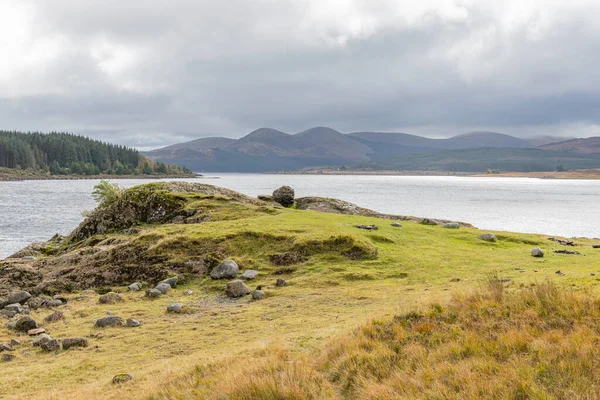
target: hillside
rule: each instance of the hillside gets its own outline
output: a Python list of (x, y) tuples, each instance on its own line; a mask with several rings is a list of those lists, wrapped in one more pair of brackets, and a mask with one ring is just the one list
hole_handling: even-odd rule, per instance
[[(482, 232), (467, 225), (445, 225), (417, 218), (386, 216), (330, 199), (297, 199), (296, 208), (288, 208), (208, 185), (181, 183), (154, 183), (125, 190), (113, 202), (101, 204), (70, 236), (32, 245), (0, 264), (0, 297), (10, 295), (24, 304), (0, 311), (4, 317), (22, 307), (56, 341), (42, 348), (31, 346), (35, 338), (0, 325), (0, 343), (12, 348), (2, 352), (3, 381), (0, 397), (38, 399), (169, 399), (182, 398), (231, 399), (365, 399), (435, 397), (456, 397), (515, 398), (535, 394), (539, 398), (591, 398), (590, 391), (600, 384), (594, 363), (598, 356), (598, 300), (575, 291), (595, 293), (600, 253), (587, 239), (577, 239), (574, 247), (566, 247), (544, 236), (496, 232), (493, 242), (480, 239)], [(231, 277), (249, 276), (248, 269), (259, 274), (245, 282), (252, 292), (259, 286), (265, 297), (227, 297), (226, 289), (231, 279), (211, 279), (227, 259), (240, 265)], [(171, 289), (151, 298), (144, 294), (166, 278), (174, 278)], [(532, 248), (541, 247), (546, 253), (542, 259), (530, 256)], [(112, 384), (113, 377), (133, 376), (128, 383)], [(99, 319), (124, 325), (97, 327)], [(145, 287), (141, 290), (126, 287), (137, 280)], [(139, 320), (140, 326), (126, 326), (125, 319)], [(10, 325), (24, 317), (17, 314), (6, 321)], [(28, 299), (17, 293), (24, 288), (33, 296)], [(557, 254), (566, 248), (580, 254)], [(78, 347), (64, 348), (65, 343), (78, 343)], [(361, 229), (376, 224), (377, 230)]]
[(565, 151), (584, 154), (600, 154), (600, 137), (589, 137), (591, 138), (579, 139), (574, 139), (552, 143), (546, 144), (539, 147), (541, 149), (548, 150), (561, 151)]
[(378, 162), (392, 156), (425, 153), (456, 149), (495, 148), (509, 148), (520, 149), (534, 146), (528, 141), (495, 132), (472, 132), (445, 139), (434, 139), (402, 133), (362, 132), (344, 134), (327, 127), (316, 127), (293, 135), (270, 128), (261, 128), (237, 140), (227, 139), (218, 142), (215, 138), (201, 139), (171, 146), (146, 153), (150, 158), (186, 166), (197, 171), (244, 172), (286, 171), (317, 167), (337, 166), (368, 162)]
[(15, 175), (21, 176), (60, 175), (84, 175), (88, 176), (109, 175), (190, 175), (191, 171), (175, 165), (168, 165), (162, 162), (155, 162), (140, 154), (137, 150), (90, 139), (86, 137), (63, 133), (51, 133), (47, 134), (36, 132), (25, 133), (19, 132), (0, 131), (0, 168), (3, 174), (10, 174), (12, 169)]

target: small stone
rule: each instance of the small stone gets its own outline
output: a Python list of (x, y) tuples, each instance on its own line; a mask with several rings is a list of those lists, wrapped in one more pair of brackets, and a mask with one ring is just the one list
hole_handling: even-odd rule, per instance
[(83, 338), (67, 338), (62, 340), (62, 344), (63, 350), (67, 350), (72, 347), (88, 347), (88, 344), (87, 339)]
[(9, 351), (13, 351), (13, 350), (12, 346), (6, 343), (2, 343), (1, 345), (0, 343), (0, 352)]
[(554, 273), (561, 276), (562, 276), (566, 275), (565, 274), (559, 270), (558, 270)]
[(538, 247), (531, 249), (531, 254), (533, 257), (537, 257), (539, 258), (544, 257), (544, 252)]
[(122, 384), (130, 381), (133, 380), (133, 375), (124, 373), (120, 373), (120, 374), (115, 375), (112, 380), (112, 383), (115, 384)]
[(227, 297), (234, 298), (241, 297), (245, 295), (250, 294), (250, 290), (246, 284), (242, 281), (238, 279), (238, 280), (231, 281), (226, 284), (226, 293)]
[(282, 278), (278, 278), (276, 282), (276, 286), (280, 287), (287, 286), (287, 284), (286, 280)]
[(23, 304), (32, 297), (31, 294), (25, 291), (23, 291), (13, 294), (8, 297), (8, 303), (11, 304), (18, 303)]
[(265, 294), (263, 291), (259, 290), (254, 290), (252, 293), (252, 298), (255, 300), (260, 300), (264, 298), (265, 298)]
[(9, 362), (15, 359), (15, 355), (13, 354), (3, 354), (2, 357), (2, 361), (5, 362)]
[(128, 327), (137, 327), (141, 326), (141, 322), (135, 319), (133, 319), (129, 318), (128, 320), (127, 318), (126, 325)]
[(46, 331), (46, 330), (42, 328), (38, 328), (36, 329), (32, 329), (27, 332), (28, 336), (36, 336), (40, 335), (47, 332)]
[(54, 311), (53, 313), (45, 317), (44, 320), (46, 322), (53, 322), (58, 321), (62, 319), (64, 319), (64, 315), (62, 311)]
[(455, 222), (451, 222), (449, 223), (444, 223), (443, 226), (442, 224), (443, 228), (452, 229), (459, 229), (460, 227), (461, 226), (457, 223)]
[(95, 295), (96, 293), (96, 291), (91, 289), (86, 289), (81, 292), (82, 295)]
[(45, 343), (53, 339), (47, 334), (42, 334), (38, 336), (33, 340), (32, 345), (36, 347), (40, 346)]
[(172, 277), (167, 279), (166, 279), (160, 282), (161, 283), (165, 283), (170, 285), (172, 289), (177, 287), (178, 279), (178, 277)]
[(113, 292), (111, 292), (104, 295), (102, 295), (99, 299), (99, 303), (102, 304), (114, 304), (123, 301), (122, 297), (118, 294)]
[(128, 288), (131, 291), (140, 291), (142, 288), (142, 284), (138, 282), (136, 282), (129, 285)]
[(594, 244), (593, 243), (592, 248), (596, 249), (600, 249), (600, 244)]
[(185, 291), (184, 294), (185, 295), (192, 295), (194, 293), (193, 290), (189, 290), (189, 289)]
[(245, 270), (243, 274), (241, 276), (240, 274), (240, 279), (247, 280), (251, 280), (255, 279), (258, 274), (258, 271), (254, 270)]
[(15, 304), (10, 304), (4, 307), (4, 311), (5, 310), (10, 312), (11, 311), (15, 313), (15, 314), (19, 314), (23, 312), (23, 306), (19, 303), (13, 303)]
[(170, 304), (167, 308), (167, 311), (171, 313), (179, 313), (183, 306), (183, 304), (181, 303), (172, 303), (174, 304)]
[(17, 322), (15, 321), (9, 321), (5, 326), (6, 329), (12, 330), (16, 330), (16, 326)]
[(40, 345), (40, 346), (42, 349), (43, 350), (49, 352), (55, 351), (60, 349), (60, 344), (57, 339), (52, 339)]
[(171, 287), (169, 284), (165, 283), (159, 283), (155, 288), (155, 289), (160, 291), (163, 294), (167, 294)]
[(26, 316), (19, 319), (16, 323), (15, 328), (17, 331), (24, 332), (28, 332), (29, 330), (38, 328), (38, 325), (36, 321), (32, 318), (28, 316)]
[(396, 227), (402, 227), (401, 223), (397, 222), (393, 222), (391, 225), (391, 226)]
[(160, 290), (156, 289), (148, 289), (146, 292), (146, 296), (152, 298), (154, 298), (162, 296), (163, 293)]
[(490, 233), (485, 233), (487, 234), (482, 234), (478, 236), (479, 239), (484, 241), (491, 242), (496, 242), (497, 239), (495, 235)]
[(52, 299), (45, 303), (44, 306), (48, 308), (52, 308), (60, 306), (64, 304), (64, 303), (62, 300), (58, 299)]
[(212, 270), (210, 275), (212, 279), (231, 279), (236, 277), (239, 271), (239, 267), (235, 261), (231, 260), (226, 260)]
[(106, 316), (108, 317), (104, 317), (97, 320), (96, 321), (95, 325), (98, 327), (118, 326), (122, 326), (122, 318), (119, 316)]
[(369, 230), (367, 231), (377, 230), (379, 229), (378, 226), (374, 225), (355, 225), (356, 228), (360, 229)]
[(21, 345), (21, 341), (17, 339), (11, 339), (11, 346), (17, 346)]

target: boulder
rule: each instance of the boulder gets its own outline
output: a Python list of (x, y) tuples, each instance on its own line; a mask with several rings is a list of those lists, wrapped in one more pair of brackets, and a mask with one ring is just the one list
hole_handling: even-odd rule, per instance
[(152, 298), (154, 298), (162, 296), (163, 293), (160, 290), (156, 289), (148, 289), (146, 292), (146, 296)]
[(393, 227), (402, 227), (401, 223), (397, 222), (394, 222), (390, 225)]
[(0, 352), (9, 351), (13, 351), (13, 350), (12, 346), (6, 343), (2, 343), (1, 345), (0, 343)]
[(482, 234), (478, 236), (479, 239), (484, 241), (491, 242), (496, 242), (497, 239), (495, 235), (490, 233), (485, 233), (487, 234)]
[(42, 334), (38, 336), (33, 340), (32, 345), (37, 347), (53, 339), (47, 334)]
[(168, 293), (168, 292), (171, 288), (171, 286), (167, 283), (160, 283), (154, 288), (164, 294)]
[(255, 300), (260, 300), (264, 298), (265, 298), (265, 294), (263, 291), (259, 290), (254, 290), (252, 293), (252, 298)]
[(32, 309), (36, 310), (41, 307), (42, 307), (51, 300), (51, 299), (45, 296), (38, 296), (40, 297), (35, 297), (28, 300), (27, 305)]
[(21, 318), (17, 321), (15, 326), (15, 330), (22, 332), (27, 332), (30, 330), (38, 328), (38, 325), (36, 321), (32, 318), (28, 316), (26, 316)]
[(167, 312), (172, 313), (179, 313), (183, 306), (183, 304), (181, 303), (171, 303), (167, 308)]
[(122, 384), (130, 381), (133, 380), (133, 375), (124, 373), (120, 373), (120, 374), (115, 375), (112, 380), (112, 383), (115, 384)]
[(287, 286), (287, 284), (286, 280), (282, 278), (278, 278), (276, 282), (276, 286), (280, 287)]
[(12, 311), (16, 314), (19, 314), (23, 312), (23, 308), (21, 304), (19, 303), (15, 303), (13, 304), (5, 305), (4, 310), (8, 311)]
[(544, 257), (544, 252), (538, 247), (531, 249), (531, 254), (533, 257), (537, 257), (539, 258)]
[(43, 305), (48, 308), (52, 308), (60, 306), (64, 304), (63, 300), (59, 299), (53, 299), (48, 301)]
[(31, 294), (25, 291), (21, 291), (13, 294), (9, 296), (7, 300), (8, 304), (12, 304), (17, 303), (23, 304), (32, 297)]
[(432, 219), (426, 218), (424, 218), (420, 220), (419, 223), (425, 225), (438, 225), (438, 222)]
[(172, 277), (167, 279), (166, 279), (160, 282), (161, 283), (165, 283), (170, 285), (172, 289), (177, 287), (178, 279), (178, 277)]
[(118, 294), (113, 292), (111, 292), (100, 296), (100, 297), (98, 301), (100, 304), (114, 304), (123, 301), (122, 297)]
[(4, 310), (0, 310), (0, 317), (5, 317), (9, 319), (10, 319), (17, 315), (17, 312), (13, 310), (9, 310), (3, 309)]
[(40, 346), (44, 351), (49, 352), (55, 351), (60, 349), (60, 344), (57, 339), (52, 339), (40, 345)]
[(88, 344), (87, 339), (83, 338), (67, 338), (62, 340), (62, 344), (63, 350), (67, 350), (72, 347), (88, 347)]
[(128, 286), (128, 289), (131, 291), (140, 291), (142, 288), (142, 284), (138, 282), (135, 282)]
[(459, 229), (460, 227), (461, 226), (457, 223), (455, 222), (451, 222), (449, 223), (444, 223), (443, 226), (442, 224), (443, 228), (452, 229)]
[(15, 330), (17, 322), (15, 321), (9, 321), (5, 326), (5, 328), (11, 330)]
[(96, 321), (95, 325), (98, 327), (120, 326), (122, 326), (122, 318), (119, 316), (106, 316), (108, 317), (104, 317), (97, 320)]
[(240, 279), (247, 280), (251, 280), (255, 279), (258, 274), (258, 271), (254, 270), (245, 270), (243, 274), (241, 276), (240, 274)]
[(290, 207), (294, 204), (295, 192), (291, 187), (287, 186), (282, 186), (274, 191), (272, 196), (274, 201), (280, 204), (285, 207)]
[(27, 332), (28, 336), (38, 336), (47, 332), (46, 331), (44, 328), (38, 328), (36, 329), (32, 329)]
[(239, 267), (235, 261), (231, 260), (226, 260), (212, 270), (210, 275), (212, 279), (232, 279), (236, 277), (239, 271)]
[(44, 320), (46, 322), (53, 322), (58, 321), (62, 319), (64, 319), (64, 315), (62, 311), (56, 311), (51, 314), (45, 317)]
[(2, 355), (2, 361), (5, 362), (9, 362), (15, 359), (15, 355), (13, 354), (6, 354), (6, 353)]
[(137, 327), (141, 326), (141, 322), (135, 319), (133, 319), (129, 318), (128, 320), (127, 318), (126, 325), (128, 327)]
[(245, 295), (250, 294), (250, 290), (246, 284), (241, 280), (237, 280), (231, 281), (226, 284), (226, 296), (232, 298), (236, 298), (241, 297)]
[(592, 248), (596, 249), (600, 249), (600, 244), (594, 244), (593, 243)]

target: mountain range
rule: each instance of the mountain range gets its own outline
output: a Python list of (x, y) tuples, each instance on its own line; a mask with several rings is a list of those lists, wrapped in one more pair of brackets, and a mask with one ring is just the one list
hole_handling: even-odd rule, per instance
[[(441, 154), (448, 158), (465, 156), (464, 150), (475, 149), (520, 149), (519, 160), (524, 160), (530, 155), (536, 159), (537, 168), (551, 168), (543, 162), (546, 153), (551, 164), (559, 157), (553, 151), (567, 152), (569, 156), (562, 158), (577, 160), (595, 151), (586, 151), (586, 141), (599, 138), (564, 140), (567, 138), (543, 137), (524, 139), (496, 132), (471, 132), (444, 139), (436, 139), (403, 133), (371, 132), (357, 132), (345, 134), (328, 127), (316, 127), (294, 134), (290, 134), (271, 128), (260, 128), (239, 139), (216, 137), (207, 137), (146, 152), (147, 156), (155, 160), (182, 165), (199, 172), (259, 172), (293, 170), (320, 167), (344, 166), (374, 168), (386, 165), (393, 167), (393, 161), (416, 159), (410, 155)], [(489, 154), (470, 151), (470, 155), (478, 155), (485, 159), (475, 161), (476, 168), (482, 168)], [(411, 169), (410, 163), (401, 162), (403, 169)], [(492, 154), (502, 154), (505, 160), (510, 150)], [(548, 151), (538, 152), (535, 148)], [(600, 153), (600, 144), (596, 151)], [(518, 170), (523, 167), (513, 167)]]

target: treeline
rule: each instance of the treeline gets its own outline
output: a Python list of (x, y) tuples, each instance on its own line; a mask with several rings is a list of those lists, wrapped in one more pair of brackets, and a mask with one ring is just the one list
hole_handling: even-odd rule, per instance
[(8, 131), (0, 131), (0, 167), (15, 169), (43, 171), (53, 175), (75, 174), (80, 175), (99, 175), (103, 174), (118, 175), (153, 175), (157, 174), (174, 175), (191, 174), (190, 170), (186, 168), (153, 161), (140, 154), (137, 150), (123, 146), (110, 144), (73, 134), (52, 132), (47, 134), (36, 132), (27, 133)]

